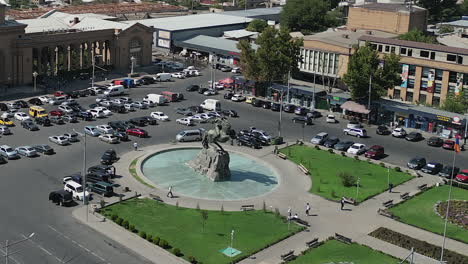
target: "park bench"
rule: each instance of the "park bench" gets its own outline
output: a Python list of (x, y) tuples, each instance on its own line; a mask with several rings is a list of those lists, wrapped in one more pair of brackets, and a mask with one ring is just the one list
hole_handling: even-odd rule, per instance
[(288, 253), (281, 255), (281, 259), (284, 261), (290, 261), (296, 258), (296, 256), (294, 254), (294, 250), (289, 251)]
[(389, 208), (393, 206), (393, 200), (389, 200), (387, 201), (382, 203), (383, 206), (387, 208)]
[(385, 209), (381, 209), (379, 208), (377, 212), (380, 215), (393, 219), (397, 219), (399, 217), (397, 217), (387, 210)]
[(309, 223), (306, 221), (299, 218), (293, 218), (293, 220), (297, 222), (297, 223), (305, 226), (310, 227)]
[(401, 193), (400, 197), (402, 200), (406, 200), (410, 198), (409, 192), (407, 192), (402, 194)]
[(286, 159), (287, 157), (284, 153), (278, 152), (277, 154), (277, 158), (278, 157), (282, 159)]
[(417, 188), (422, 191), (423, 191), (427, 189), (427, 184), (423, 184), (417, 187)]
[(254, 210), (254, 205), (243, 205), (239, 208), (243, 211), (249, 211)]
[(163, 201), (160, 196), (153, 194), (151, 194), (150, 192), (149, 197), (154, 200), (159, 202), (163, 202)]
[(352, 198), (346, 197), (342, 197), (344, 198), (344, 202), (350, 204), (355, 205), (356, 203), (356, 201)]
[(352, 242), (353, 241), (349, 238), (344, 236), (337, 233), (335, 233), (335, 239), (342, 242), (347, 244), (351, 244)]
[(306, 246), (309, 248), (313, 248), (318, 246), (319, 245), (318, 238), (316, 238), (310, 241), (306, 242)]
[(305, 174), (308, 175), (309, 174), (309, 170), (302, 164), (299, 164), (298, 166), (301, 171)]

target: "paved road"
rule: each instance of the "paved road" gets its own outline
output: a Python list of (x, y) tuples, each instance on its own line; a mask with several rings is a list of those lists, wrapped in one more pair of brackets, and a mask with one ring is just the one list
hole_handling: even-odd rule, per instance
[[(11, 263), (147, 263), (120, 245), (97, 234), (75, 221), (71, 215), (72, 208), (60, 208), (48, 202), (47, 197), (50, 190), (62, 188), (61, 178), (68, 174), (80, 171), (82, 167), (82, 146), (80, 142), (65, 147), (53, 146), (58, 154), (51, 156), (42, 156), (35, 158), (22, 158), (0, 166), (0, 176), (2, 180), (0, 187), (0, 209), (2, 213), (0, 220), (0, 239), (14, 241), (21, 239), (32, 232), (36, 233), (33, 240), (11, 247), (10, 252), (19, 250), (20, 252), (12, 256)], [(358, 140), (367, 145), (379, 144), (385, 146), (388, 156), (386, 161), (403, 166), (410, 157), (422, 155), (429, 159), (449, 163), (452, 157), (451, 153), (442, 149), (435, 149), (427, 146), (425, 142), (413, 143), (404, 140), (374, 135), (374, 129), (369, 129), (370, 138)], [(47, 136), (70, 131), (74, 128), (78, 130), (89, 124), (97, 125), (113, 120), (121, 120), (149, 114), (153, 109), (124, 114), (114, 114), (112, 117), (97, 121), (48, 127), (36, 132), (27, 131), (20, 127), (13, 128), (13, 135), (0, 137), (0, 144), (8, 144), (12, 146), (47, 143)], [(263, 129), (276, 136), (280, 113), (253, 107), (244, 103), (235, 103), (222, 99), (222, 108), (232, 108), (239, 112), (240, 118), (232, 119), (233, 129), (243, 129), (252, 126)], [(167, 83), (158, 84), (148, 87), (131, 89), (130, 97), (140, 99), (148, 93), (156, 93), (167, 89), (184, 92), (188, 99), (182, 102), (156, 108), (165, 112), (174, 120), (177, 116), (173, 108), (200, 104), (206, 97), (197, 93), (187, 93), (184, 89), (189, 83), (205, 84), (210, 77), (210, 73), (206, 71), (204, 76)], [(292, 114), (283, 114), (282, 135), (290, 140), (305, 137), (306, 141), (319, 132), (326, 131), (333, 135), (340, 136), (345, 123), (335, 124), (327, 124), (322, 120), (317, 120), (315, 125), (305, 128), (303, 133), (301, 126), (291, 123)], [(132, 141), (112, 146), (119, 154), (129, 151), (134, 140), (143, 146), (169, 142), (174, 139), (176, 133), (186, 128), (171, 121), (147, 128), (151, 137), (147, 139), (132, 139)], [(111, 146), (94, 138), (88, 138), (88, 166), (96, 164), (103, 152)], [(94, 103), (95, 97), (79, 98), (80, 103), (84, 106)], [(467, 153), (461, 153), (456, 164), (468, 164)], [(220, 78), (229, 75), (218, 72), (216, 76)], [(213, 98), (223, 98), (219, 95)], [(53, 107), (47, 107), (49, 111)], [(356, 141), (356, 138), (348, 138)]]

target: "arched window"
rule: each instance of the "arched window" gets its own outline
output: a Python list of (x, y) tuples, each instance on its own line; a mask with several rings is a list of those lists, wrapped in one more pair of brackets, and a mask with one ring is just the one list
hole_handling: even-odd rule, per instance
[(141, 40), (137, 38), (134, 38), (130, 40), (129, 45), (129, 50), (130, 56), (129, 60), (131, 64), (131, 58), (133, 57), (136, 59), (135, 62), (134, 66), (139, 66), (141, 62), (142, 58), (142, 44)]

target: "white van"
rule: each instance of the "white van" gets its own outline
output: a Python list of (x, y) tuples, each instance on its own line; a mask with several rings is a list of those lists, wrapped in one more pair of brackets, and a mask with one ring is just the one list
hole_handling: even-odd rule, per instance
[(162, 105), (166, 104), (168, 100), (163, 95), (155, 94), (149, 94), (143, 98), (143, 101), (148, 101), (154, 104), (158, 105)]
[(211, 99), (207, 99), (201, 104), (200, 105), (201, 107), (206, 110), (215, 111), (220, 111), (221, 109), (220, 103), (219, 100)]
[(122, 85), (114, 85), (116, 86), (112, 86), (108, 87), (106, 91), (104, 91), (104, 95), (112, 96), (123, 95), (124, 93), (124, 86)]
[(194, 130), (186, 130), (182, 131), (176, 135), (176, 140), (180, 142), (195, 141), (201, 141), (202, 139), (202, 131), (198, 129)]
[(170, 81), (170, 80), (172, 76), (172, 74), (170, 73), (158, 73), (155, 78), (155, 80), (160, 82), (165, 81)]

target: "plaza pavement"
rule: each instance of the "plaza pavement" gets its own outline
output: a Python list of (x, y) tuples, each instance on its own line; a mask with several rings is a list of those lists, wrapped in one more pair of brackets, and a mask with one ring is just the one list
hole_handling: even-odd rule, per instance
[[(442, 245), (442, 236), (408, 225), (399, 222), (377, 214), (377, 210), (382, 207), (382, 203), (391, 199), (398, 203), (400, 193), (409, 192), (411, 196), (417, 192), (417, 186), (423, 184), (434, 185), (441, 182), (439, 177), (424, 175), (413, 179), (394, 188), (394, 193), (384, 192), (356, 206), (346, 205), (347, 210), (341, 211), (339, 203), (327, 200), (321, 197), (308, 192), (312, 183), (311, 178), (300, 172), (295, 164), (287, 160), (280, 159), (273, 154), (273, 147), (268, 147), (255, 151), (246, 148), (234, 146), (226, 146), (226, 150), (243, 152), (247, 154), (270, 164), (279, 175), (279, 186), (271, 192), (259, 197), (246, 200), (232, 201), (217, 201), (191, 198), (180, 196), (175, 188), (174, 193), (178, 198), (166, 198), (167, 190), (158, 188), (153, 189), (145, 186), (132, 177), (128, 171), (129, 163), (139, 157), (137, 168), (145, 156), (158, 150), (191, 146), (200, 146), (200, 143), (176, 143), (151, 146), (124, 154), (115, 165), (118, 173), (123, 176), (118, 181), (122, 188), (127, 187), (131, 190), (126, 196), (134, 196), (136, 192), (144, 197), (157, 195), (166, 203), (174, 205), (177, 201), (179, 206), (194, 208), (198, 205), (203, 209), (218, 210), (223, 206), (226, 211), (239, 211), (242, 204), (254, 204), (256, 209), (261, 209), (264, 201), (267, 206), (267, 210), (278, 208), (283, 215), (287, 214), (288, 207), (301, 218), (309, 222), (309, 228), (240, 262), (244, 264), (272, 264), (281, 263), (280, 255), (292, 250), (297, 254), (306, 249), (306, 242), (316, 238), (323, 240), (337, 233), (350, 238), (354, 241), (398, 258), (403, 259), (409, 254), (408, 250), (366, 235), (379, 227), (385, 227), (435, 245)], [(103, 222), (101, 217), (90, 215), (88, 223), (85, 219), (85, 210), (82, 206), (73, 212), (74, 217), (99, 232), (125, 245), (135, 252), (155, 263), (187, 263), (183, 260), (175, 257), (166, 251), (153, 245), (120, 227), (108, 220)], [(462, 254), (468, 252), (468, 245), (451, 239), (447, 239), (445, 248)], [(439, 262), (416, 253), (414, 257), (414, 263), (430, 264)], [(311, 216), (305, 216), (305, 206), (308, 201), (312, 205)], [(112, 201), (119, 200), (113, 196)]]

